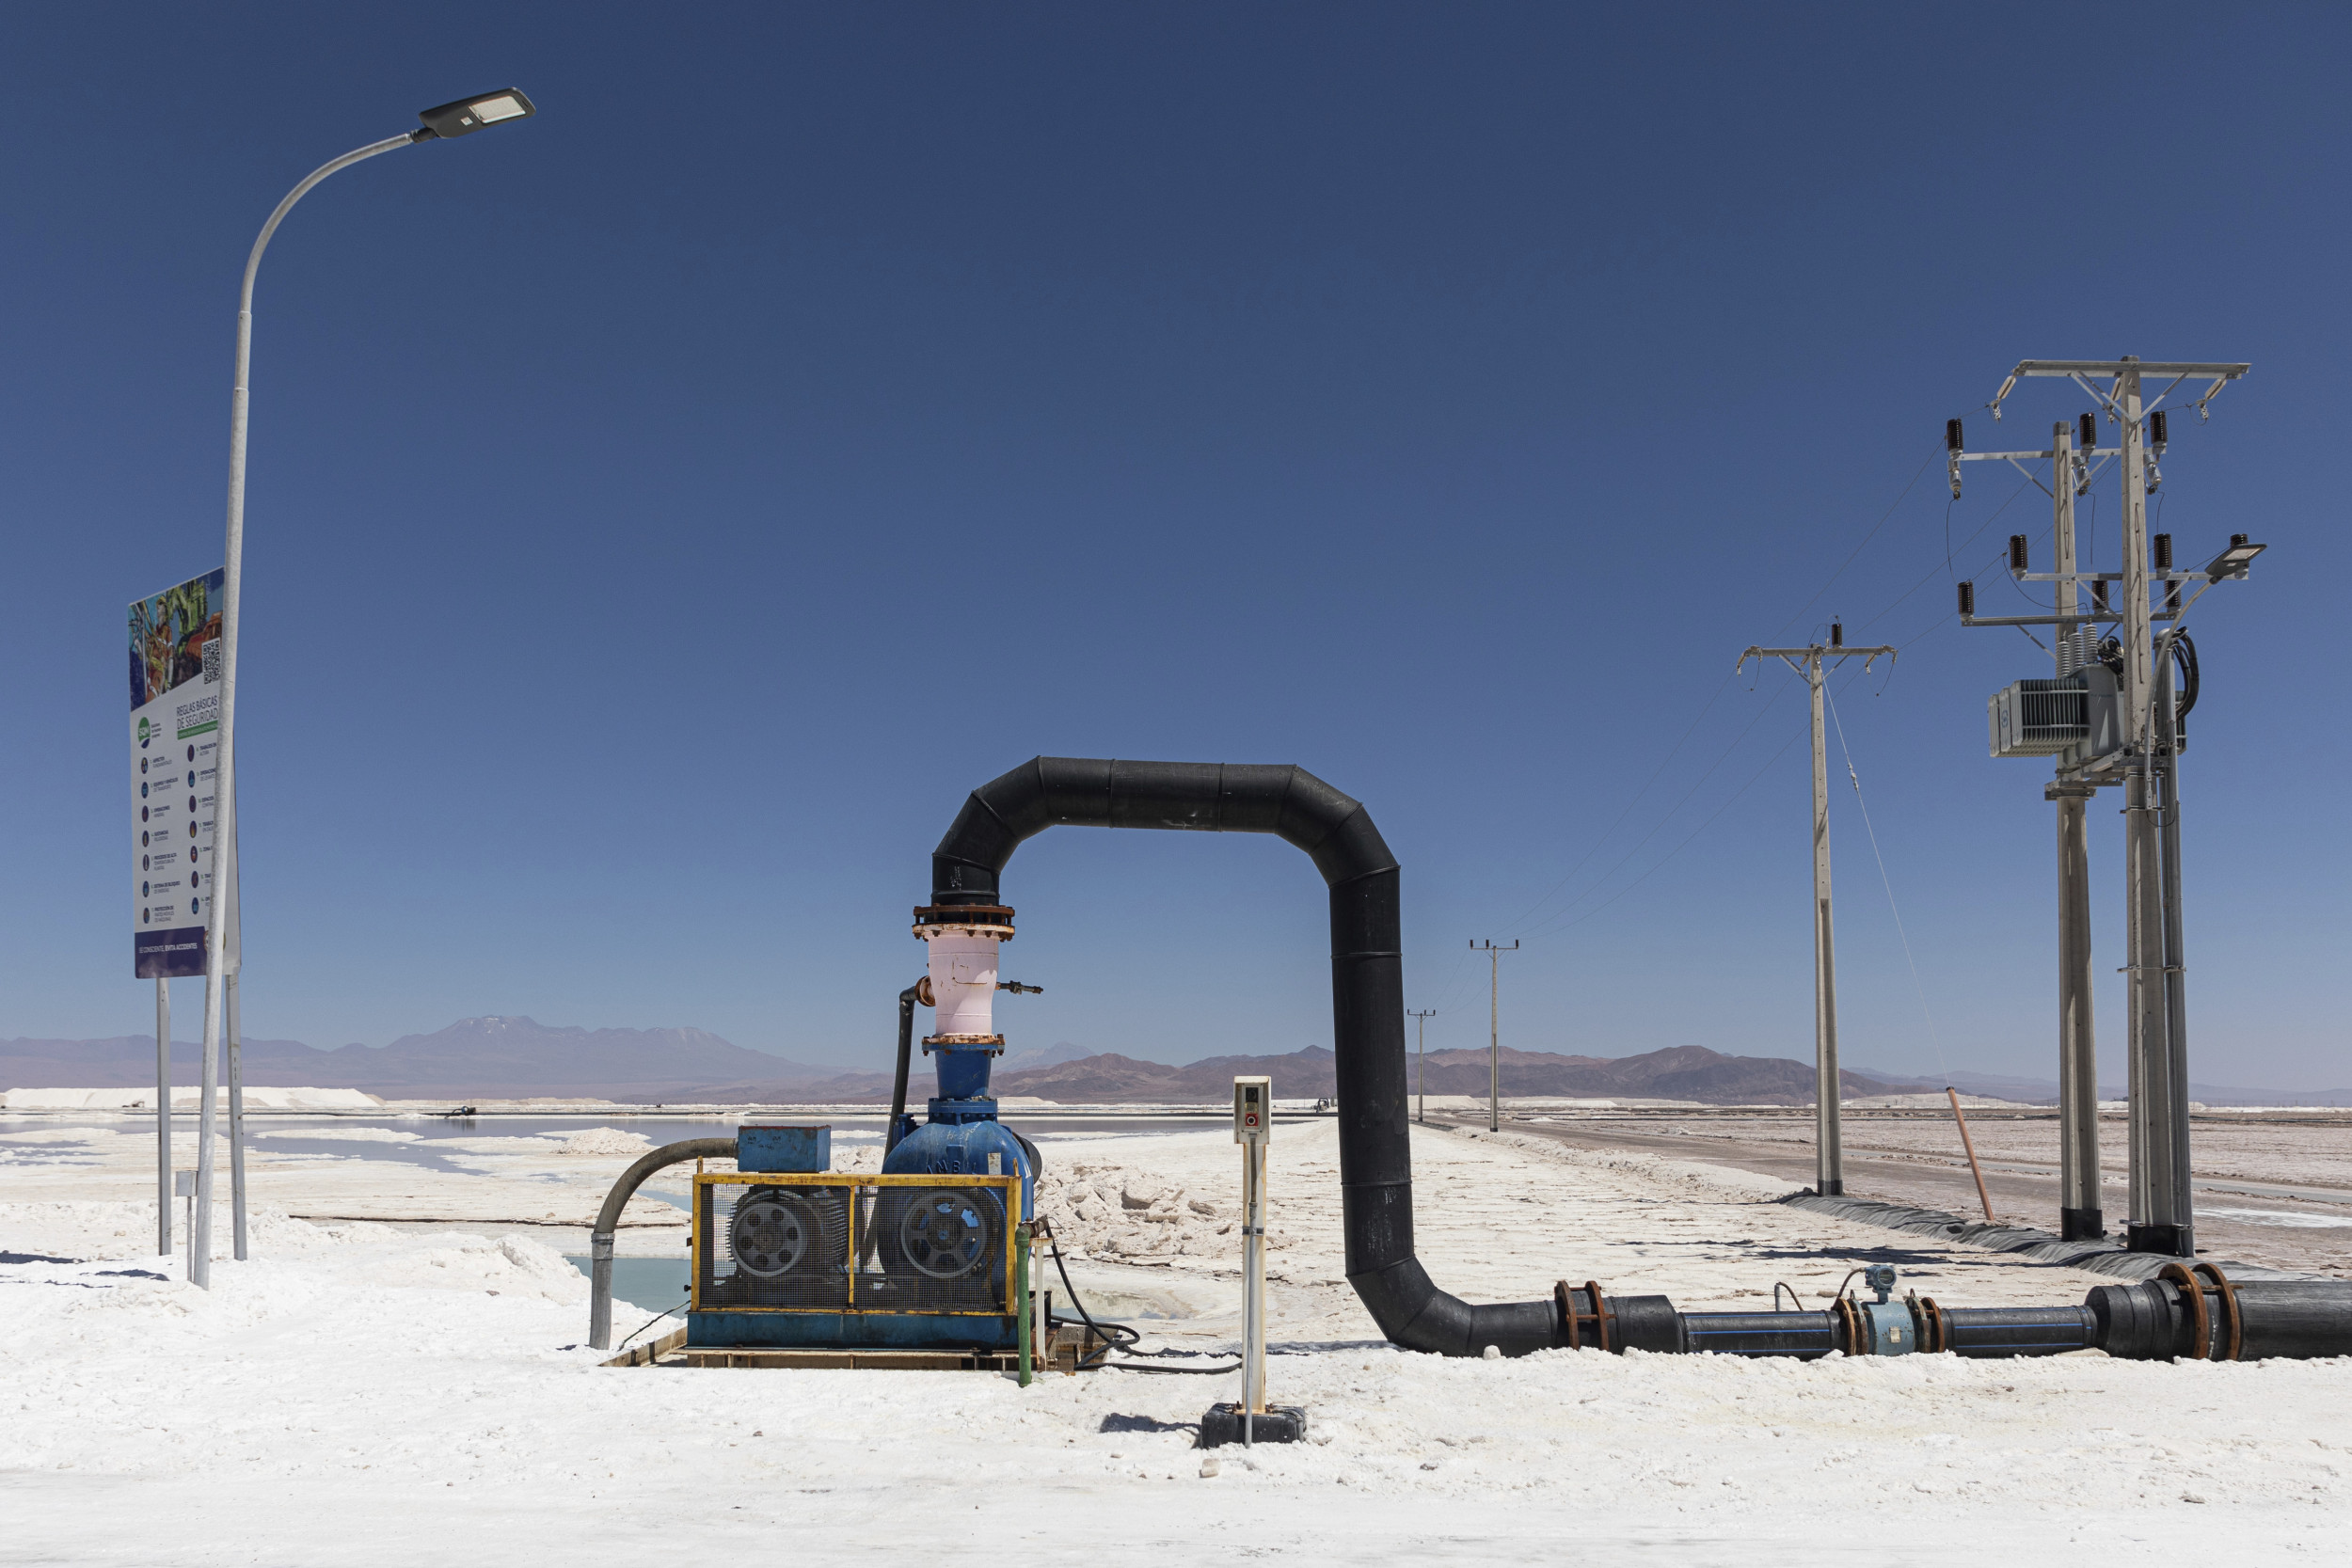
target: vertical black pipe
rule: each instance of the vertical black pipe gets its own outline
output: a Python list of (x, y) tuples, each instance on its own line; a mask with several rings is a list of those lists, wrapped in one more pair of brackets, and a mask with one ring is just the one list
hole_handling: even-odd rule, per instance
[(885, 1158), (899, 1141), (908, 1093), (914, 1009), (920, 997), (922, 982), (899, 992), (896, 1067), (890, 1118), (885, 1131)]

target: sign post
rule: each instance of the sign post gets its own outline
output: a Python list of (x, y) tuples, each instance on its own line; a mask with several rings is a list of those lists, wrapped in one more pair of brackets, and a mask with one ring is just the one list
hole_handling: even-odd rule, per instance
[[(170, 1250), (171, 1161), (168, 980), (205, 974), (206, 917), (217, 891), (213, 862), (220, 713), (222, 604), (226, 571), (217, 569), (130, 604), (128, 615), (132, 832), (132, 921), (135, 975), (155, 981), (157, 1022), (158, 1243), (161, 1254)], [(208, 1137), (199, 1147), (199, 1186), (208, 1194), (212, 1148)], [(207, 1133), (215, 1073), (213, 1063), (205, 1062), (203, 1106)]]

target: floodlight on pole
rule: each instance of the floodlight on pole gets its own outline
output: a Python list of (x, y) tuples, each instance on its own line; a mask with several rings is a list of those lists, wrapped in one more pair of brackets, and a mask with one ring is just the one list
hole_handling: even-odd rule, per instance
[(191, 1227), (190, 1282), (209, 1289), (215, 1116), (226, 990), (241, 968), (236, 901), (237, 876), (234, 726), (247, 440), (252, 308), (258, 268), (271, 238), (293, 206), (327, 177), (369, 158), (420, 142), (465, 135), (497, 123), (535, 115), (535, 106), (518, 89), (504, 88), (421, 111), (421, 128), (360, 147), (318, 167), (294, 186), (269, 214), (249, 253), (242, 282), (235, 350), (229, 492), (214, 800), (214, 850), (210, 890), (204, 896), (206, 987), (196, 1203)]

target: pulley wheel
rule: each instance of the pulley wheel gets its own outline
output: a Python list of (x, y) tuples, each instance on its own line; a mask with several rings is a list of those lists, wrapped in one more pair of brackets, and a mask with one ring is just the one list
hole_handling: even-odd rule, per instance
[(795, 1195), (760, 1188), (748, 1195), (737, 1206), (728, 1228), (729, 1246), (738, 1270), (755, 1278), (772, 1279), (788, 1274), (816, 1253), (823, 1227), (806, 1200)]
[(957, 1279), (985, 1263), (994, 1243), (993, 1218), (976, 1194), (967, 1191), (935, 1190), (921, 1194), (907, 1206), (898, 1225), (899, 1251), (919, 1274), (937, 1279)]

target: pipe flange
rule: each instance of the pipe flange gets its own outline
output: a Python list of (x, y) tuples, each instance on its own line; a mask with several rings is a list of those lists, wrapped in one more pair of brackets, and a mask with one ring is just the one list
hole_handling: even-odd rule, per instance
[(1012, 920), (1015, 911), (1009, 907), (992, 905), (964, 906), (916, 906), (913, 911), (914, 937), (927, 941), (946, 931), (959, 930), (996, 937), (998, 941), (1009, 940), (1014, 934)]
[(2201, 1283), (2194, 1273), (2176, 1262), (2168, 1262), (2157, 1272), (2157, 1280), (2173, 1285), (2189, 1307), (2192, 1323), (2192, 1341), (2191, 1359), (2211, 1359), (2211, 1320)]
[(1872, 1354), (1871, 1336), (1865, 1331), (1860, 1312), (1851, 1296), (1841, 1293), (1834, 1302), (1834, 1310), (1844, 1336), (1843, 1352), (1850, 1356)]
[(1589, 1324), (1592, 1331), (1591, 1346), (1607, 1353), (1621, 1347), (1612, 1345), (1611, 1324), (1613, 1317), (1597, 1282), (1589, 1280), (1581, 1287), (1593, 1310), (1581, 1312), (1576, 1304), (1577, 1290), (1565, 1279), (1555, 1283), (1554, 1298), (1565, 1332), (1567, 1348), (1580, 1349), (1585, 1346), (1584, 1329)]
[[(2178, 1263), (2167, 1263), (2156, 1277), (2174, 1284), (2186, 1295), (2192, 1298), (2196, 1357), (2234, 1361), (2239, 1359), (2243, 1341), (2242, 1315), (2234, 1290), (2217, 1265), (2198, 1260), (2185, 1267)], [(2208, 1285), (2220, 1303), (2222, 1340), (2217, 1355), (2212, 1340), (2213, 1317), (2204, 1296)]]
[(2194, 1272), (2202, 1273), (2210, 1277), (2222, 1303), (2226, 1324), (2225, 1352), (2223, 1359), (2233, 1361), (2239, 1360), (2243, 1339), (2243, 1327), (2241, 1311), (2234, 1290), (2217, 1265), (2208, 1262), (2200, 1262), (2194, 1265)]
[(982, 1035), (975, 1034), (954, 1034), (925, 1037), (921, 1043), (924, 1052), (927, 1055), (936, 1050), (985, 1050), (993, 1054), (1001, 1054), (1005, 1046), (1005, 1037), (1000, 1034)]
[(1914, 1299), (1914, 1312), (1919, 1338), (1919, 1350), (1929, 1354), (1937, 1354), (1948, 1350), (1948, 1323), (1943, 1312), (1932, 1298), (1919, 1297)]

